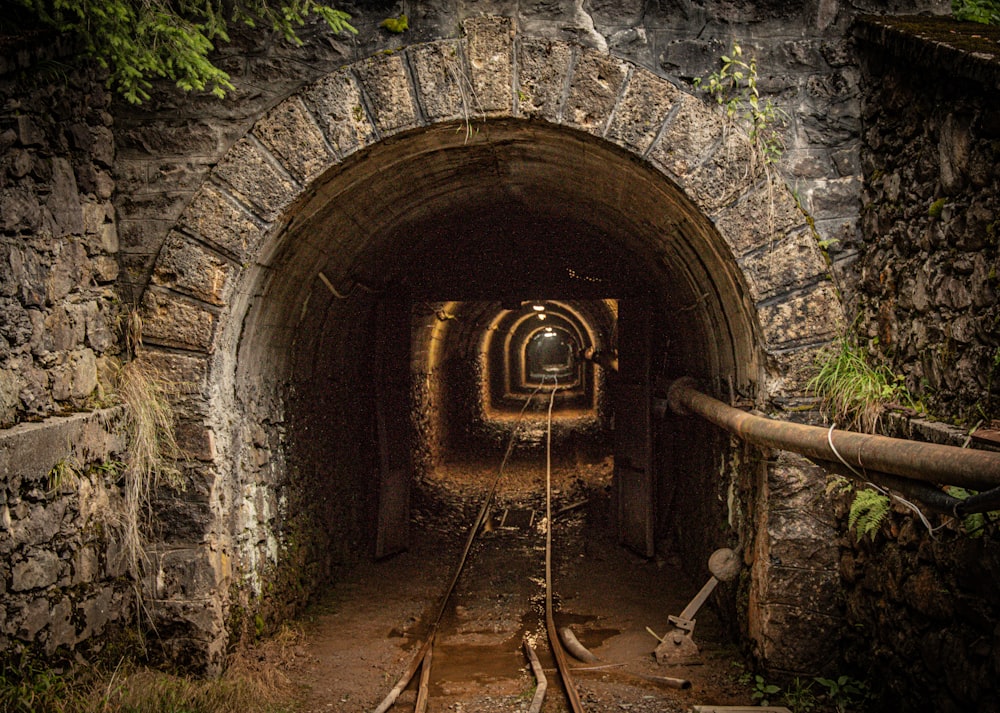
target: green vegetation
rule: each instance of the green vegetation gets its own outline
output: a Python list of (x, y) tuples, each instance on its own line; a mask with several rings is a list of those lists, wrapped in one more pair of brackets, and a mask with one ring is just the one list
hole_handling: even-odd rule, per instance
[(869, 696), (868, 688), (864, 682), (846, 675), (842, 675), (833, 680), (821, 677), (814, 678), (816, 682), (826, 689), (824, 696), (835, 708), (838, 713), (845, 713), (849, 710), (857, 708), (867, 700)]
[(842, 428), (855, 429), (870, 433), (875, 431), (886, 408), (891, 404), (903, 403), (912, 408), (918, 406), (904, 385), (902, 377), (894, 374), (884, 365), (872, 366), (863, 350), (848, 337), (843, 335), (833, 347), (824, 351), (818, 363), (818, 372), (810, 381), (807, 388), (822, 400), (821, 407), (827, 417)]
[(123, 657), (112, 666), (80, 664), (54, 668), (26, 651), (5, 661), (0, 670), (0, 709), (6, 713), (290, 713), (295, 710), (295, 691), (281, 670), (291, 655), (292, 645), (302, 634), (286, 627), (274, 638), (253, 649), (235, 653), (222, 677), (204, 679), (182, 676), (149, 668)]
[(996, 0), (952, 0), (951, 4), (953, 16), (958, 20), (969, 21), (985, 24), (1000, 25), (1000, 1)]
[(884, 493), (871, 488), (865, 488), (856, 491), (855, 496), (850, 508), (848, 519), (848, 529), (855, 529), (858, 541), (868, 534), (873, 541), (880, 527), (891, 509), (891, 502), (889, 496)]
[(302, 44), (296, 30), (312, 15), (323, 19), (333, 32), (355, 32), (347, 14), (317, 0), (91, 0), (84, 2), (73, 0), (16, 0), (36, 22), (79, 38), (87, 53), (109, 72), (108, 84), (130, 102), (139, 103), (150, 98), (151, 79), (168, 78), (184, 91), (208, 91), (221, 98), (233, 87), (228, 74), (213, 63), (208, 56), (218, 42), (230, 42), (229, 30), (232, 24), (270, 28), (292, 44)]
[(406, 14), (402, 14), (398, 17), (394, 18), (393, 17), (387, 18), (381, 21), (380, 26), (389, 32), (395, 34), (401, 34), (409, 29), (408, 18)]
[[(816, 677), (805, 681), (797, 677), (792, 680), (786, 688), (770, 683), (761, 674), (754, 674), (744, 668), (743, 663), (734, 663), (741, 671), (737, 678), (739, 683), (751, 689), (750, 696), (756, 705), (765, 706), (775, 705), (779, 702), (785, 705), (794, 713), (809, 713), (815, 710), (835, 710), (839, 713), (845, 713), (849, 710), (859, 710), (871, 697), (870, 691), (864, 682), (846, 675), (839, 675), (835, 678)], [(817, 693), (813, 690), (818, 685), (823, 690)]]
[(771, 99), (761, 99), (758, 83), (758, 72), (755, 58), (744, 60), (742, 47), (735, 41), (729, 54), (721, 56), (721, 68), (707, 77), (695, 79), (694, 85), (708, 93), (725, 112), (726, 117), (731, 121), (741, 123), (746, 129), (750, 143), (751, 171), (755, 171), (760, 163), (766, 169), (779, 161), (784, 150), (784, 144), (780, 131), (786, 122), (787, 116)]

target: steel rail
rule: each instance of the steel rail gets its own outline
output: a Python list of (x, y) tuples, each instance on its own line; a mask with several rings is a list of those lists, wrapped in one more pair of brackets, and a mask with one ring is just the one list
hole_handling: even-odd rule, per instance
[(686, 377), (670, 383), (666, 398), (672, 411), (684, 415), (697, 415), (751, 443), (798, 453), (812, 459), (837, 463), (865, 471), (871, 471), (939, 485), (955, 485), (979, 491), (1000, 487), (1000, 453), (837, 430), (777, 420), (752, 414), (730, 406), (697, 390), (694, 379)]

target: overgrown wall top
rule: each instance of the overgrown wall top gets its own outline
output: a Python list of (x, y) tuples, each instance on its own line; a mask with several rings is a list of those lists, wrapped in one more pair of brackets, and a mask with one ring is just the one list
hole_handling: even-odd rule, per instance
[[(921, 36), (934, 32), (949, 37), (1000, 37), (996, 29), (924, 20), (893, 23), (869, 22), (859, 25), (866, 86), (862, 159), (865, 178), (862, 213), (863, 247), (854, 278), (859, 287), (855, 307), (859, 330), (875, 353), (887, 359), (895, 372), (903, 375), (909, 391), (937, 417), (971, 425), (1000, 417), (1000, 310), (997, 293), (1000, 264), (1000, 90), (1000, 62), (995, 53), (975, 55), (976, 47), (951, 50)], [(984, 47), (997, 47), (996, 41), (984, 40)]]

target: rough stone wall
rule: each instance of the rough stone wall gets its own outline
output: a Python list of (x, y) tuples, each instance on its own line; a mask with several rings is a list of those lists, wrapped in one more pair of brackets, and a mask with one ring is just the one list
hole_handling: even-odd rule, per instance
[[(959, 52), (915, 36), (934, 29), (935, 23), (871, 23), (858, 27), (865, 74), (862, 225), (864, 250), (856, 266), (858, 331), (873, 353), (906, 377), (906, 386), (938, 416), (973, 423), (998, 416), (998, 333), (996, 217), (1000, 208), (1000, 168), (997, 161), (1000, 72), (996, 61)], [(875, 535), (860, 540), (845, 528), (850, 496), (844, 496), (839, 504), (840, 562), (849, 632), (857, 632), (845, 646), (850, 666), (863, 675), (895, 711), (996, 711), (996, 677), (1000, 667), (1000, 535), (994, 522), (970, 534), (950, 518), (930, 515), (930, 523), (939, 529), (933, 537), (912, 513), (898, 504)], [(920, 420), (896, 419), (889, 424), (892, 435), (962, 446), (968, 430)], [(973, 35), (992, 31), (974, 27)]]
[(858, 327), (882, 357), (906, 378), (906, 386), (933, 414), (948, 420), (957, 418), (969, 426), (1000, 417), (1000, 303), (998, 297), (1000, 257), (1000, 121), (1000, 60), (970, 57), (968, 52), (947, 52), (909, 34), (922, 25), (898, 23), (888, 28), (876, 23), (860, 26), (866, 71), (863, 216), (864, 255), (856, 266)]
[(78, 414), (42, 423), (26, 423), (0, 432), (0, 600), (0, 661), (24, 647), (52, 656), (68, 656), (79, 647), (95, 647), (93, 637), (107, 634), (110, 624), (130, 625), (134, 611), (134, 580), (121, 544), (120, 518), (121, 506), (120, 470), (108, 465), (121, 459), (120, 409), (110, 409), (87, 414)]
[(115, 146), (109, 96), (93, 70), (69, 64), (70, 47), (50, 36), (25, 47), (7, 44), (0, 53), (0, 599), (0, 656), (26, 645), (49, 655), (66, 655), (78, 647), (86, 647), (112, 623), (129, 624), (133, 615), (132, 576), (119, 544), (120, 481), (121, 441), (118, 409), (100, 409), (114, 402), (112, 381), (118, 366), (117, 231), (113, 204)]
[(95, 408), (107, 399), (118, 346), (115, 326), (119, 311), (114, 287), (119, 271), (117, 259), (118, 241), (112, 197), (116, 187), (111, 172), (115, 157), (110, 98), (92, 72), (61, 65), (58, 45), (44, 50), (13, 52), (0, 65), (0, 428), (65, 412)]

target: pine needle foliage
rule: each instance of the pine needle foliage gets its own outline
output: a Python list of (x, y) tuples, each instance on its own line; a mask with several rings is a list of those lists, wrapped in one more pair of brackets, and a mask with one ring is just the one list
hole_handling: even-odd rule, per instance
[(108, 84), (132, 104), (150, 99), (151, 79), (168, 78), (184, 91), (207, 91), (221, 98), (233, 88), (229, 75), (211, 62), (209, 55), (219, 42), (230, 42), (229, 29), (232, 24), (269, 28), (293, 44), (302, 44), (297, 31), (312, 15), (321, 18), (333, 32), (357, 32), (349, 23), (349, 15), (318, 0), (15, 0), (44, 25), (79, 38), (88, 54), (109, 72)]

